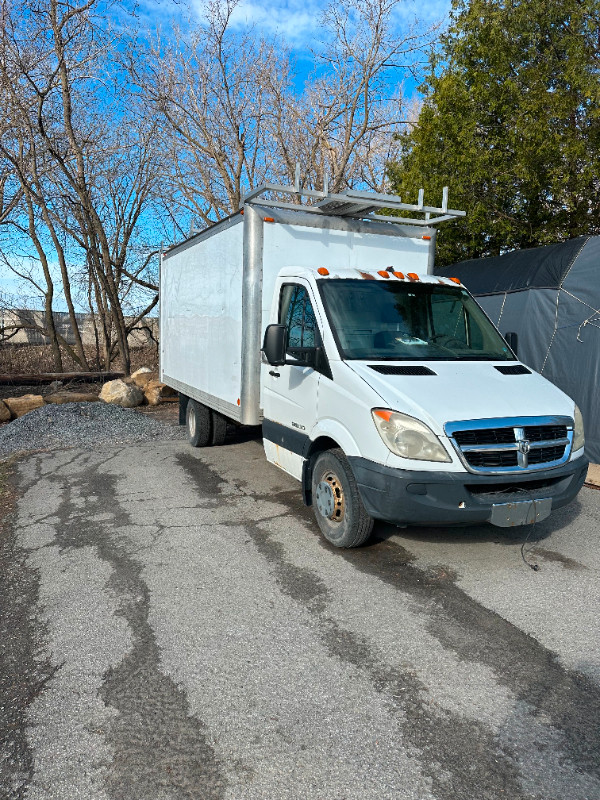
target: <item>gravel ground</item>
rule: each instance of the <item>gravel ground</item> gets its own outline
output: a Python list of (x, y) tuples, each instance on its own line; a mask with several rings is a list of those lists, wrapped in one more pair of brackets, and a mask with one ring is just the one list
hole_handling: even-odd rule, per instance
[(57, 449), (73, 447), (87, 447), (91, 442), (95, 446), (127, 444), (137, 442), (186, 439), (185, 428), (153, 419), (135, 410), (98, 402), (94, 403), (72, 403), (60, 405), (45, 405), (0, 428), (0, 459), (16, 452)]

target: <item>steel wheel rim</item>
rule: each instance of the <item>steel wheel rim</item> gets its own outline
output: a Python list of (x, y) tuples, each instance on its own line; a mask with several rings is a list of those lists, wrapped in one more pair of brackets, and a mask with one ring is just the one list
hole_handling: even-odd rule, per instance
[(341, 523), (344, 517), (345, 509), (345, 501), (343, 487), (337, 475), (332, 471), (327, 471), (323, 475), (316, 488), (316, 503), (318, 511), (324, 518), (336, 523)]
[(196, 419), (192, 409), (188, 414), (188, 430), (191, 437), (195, 437), (196, 427)]

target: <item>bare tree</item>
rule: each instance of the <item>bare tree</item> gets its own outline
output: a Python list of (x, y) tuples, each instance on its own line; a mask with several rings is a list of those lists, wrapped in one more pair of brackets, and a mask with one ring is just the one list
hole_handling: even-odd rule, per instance
[(232, 26), (232, 15), (239, 0), (210, 0), (205, 7), (205, 22), (191, 34), (176, 32), (174, 43), (157, 38), (149, 46), (147, 58), (131, 60), (131, 72), (148, 101), (148, 111), (161, 121), (161, 139), (173, 162), (167, 194), (169, 211), (180, 223), (180, 234), (190, 217), (207, 224), (240, 209), (244, 193), (268, 179), (292, 182), (297, 161), (302, 165), (302, 182), (321, 188), (326, 174), (334, 191), (357, 184), (383, 189), (386, 161), (394, 157), (397, 143), (392, 134), (403, 124), (401, 88), (394, 85), (393, 76), (412, 67), (432, 37), (432, 30), (421, 34), (409, 32), (399, 40), (394, 28), (394, 15), (402, 0), (337, 0), (323, 13), (323, 45), (315, 57), (314, 71), (301, 93), (286, 48), (277, 40), (268, 41), (251, 28), (241, 32)]
[(270, 119), (270, 131), (275, 140), (285, 174), (291, 177), (296, 162), (301, 164), (304, 181), (319, 188), (328, 175), (330, 190), (337, 192), (346, 187), (360, 184), (381, 191), (385, 188), (385, 164), (393, 157), (397, 144), (392, 134), (405, 124), (401, 83), (394, 77), (414, 71), (417, 62), (435, 34), (435, 29), (417, 33), (410, 29), (400, 38), (394, 29), (393, 18), (401, 0), (337, 0), (325, 10), (322, 20), (323, 42), (320, 50), (315, 52), (315, 67), (301, 96), (288, 93), (278, 96), (278, 103)]
[[(20, 214), (30, 221), (27, 232), (19, 218), (14, 224), (35, 244), (43, 271), (49, 248), (59, 266), (62, 289), (76, 335), (75, 358), (85, 365), (85, 356), (76, 324), (71, 282), (76, 274), (91, 288), (92, 304), (101, 321), (102, 344), (107, 367), (116, 348), (127, 371), (130, 365), (128, 330), (135, 322), (125, 320), (124, 304), (131, 299), (133, 285), (150, 294), (134, 316), (141, 317), (157, 304), (156, 286), (142, 278), (146, 262), (135, 257), (135, 245), (160, 172), (155, 155), (153, 123), (136, 115), (134, 103), (116, 57), (119, 41), (106, 23), (107, 12), (117, 13), (120, 4), (89, 0), (79, 5), (71, 0), (24, 0), (5, 12), (0, 65), (0, 80), (13, 123), (14, 141), (6, 142), (1, 152), (16, 170), (25, 203)], [(41, 219), (44, 237), (38, 232)]]
[(275, 96), (290, 80), (290, 70), (285, 50), (278, 41), (268, 42), (253, 31), (234, 33), (229, 27), (232, 13), (239, 0), (211, 1), (206, 5), (207, 23), (191, 33), (175, 30), (173, 37), (165, 43), (159, 37), (150, 43), (147, 59), (131, 59), (131, 72), (148, 103), (148, 113), (161, 121), (160, 134), (163, 149), (168, 152), (172, 168), (164, 184), (173, 216), (200, 219), (205, 225), (238, 209), (245, 191), (269, 173), (276, 159), (268, 133), (267, 118), (272, 112)]

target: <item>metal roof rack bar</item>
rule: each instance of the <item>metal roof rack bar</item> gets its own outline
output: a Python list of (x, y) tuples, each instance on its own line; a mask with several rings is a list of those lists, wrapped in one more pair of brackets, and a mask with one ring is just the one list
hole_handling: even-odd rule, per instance
[[(424, 190), (420, 188), (417, 204), (404, 203), (399, 196), (382, 194), (375, 192), (366, 192), (349, 189), (339, 193), (329, 193), (327, 180), (322, 191), (305, 189), (300, 186), (300, 174), (297, 166), (294, 185), (283, 185), (266, 183), (245, 195), (243, 204), (257, 202), (265, 206), (276, 207), (325, 215), (349, 217), (359, 219), (383, 221), (390, 223), (426, 226), (434, 226), (442, 222), (466, 216), (466, 212), (454, 209), (448, 209), (448, 187), (444, 187), (441, 207), (424, 206)], [(302, 197), (320, 201), (312, 205), (274, 200), (262, 196), (268, 193), (290, 195), (298, 198)], [(388, 209), (396, 211), (410, 211), (424, 214), (424, 218), (409, 218), (372, 213), (380, 209)]]

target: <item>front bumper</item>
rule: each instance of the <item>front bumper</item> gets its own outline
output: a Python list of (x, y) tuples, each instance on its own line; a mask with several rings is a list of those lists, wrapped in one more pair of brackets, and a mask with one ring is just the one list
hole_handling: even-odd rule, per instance
[(493, 505), (551, 498), (553, 510), (566, 505), (574, 499), (584, 482), (588, 465), (587, 459), (583, 456), (559, 467), (522, 475), (486, 476), (468, 473), (408, 471), (391, 468), (357, 457), (349, 458), (364, 506), (372, 517), (400, 525), (416, 525), (455, 526), (477, 524), (491, 521)]

